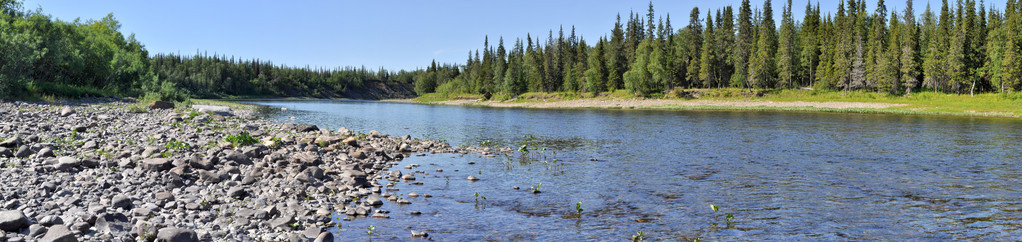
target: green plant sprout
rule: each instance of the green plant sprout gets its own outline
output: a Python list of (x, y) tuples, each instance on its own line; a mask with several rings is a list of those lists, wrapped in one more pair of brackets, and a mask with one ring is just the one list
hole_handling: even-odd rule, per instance
[(376, 226), (372, 225), (371, 225), (367, 227), (367, 231), (366, 232), (369, 238), (369, 241), (372, 241), (372, 234), (376, 228)]
[(541, 193), (540, 188), (542, 185), (542, 183), (539, 183), (537, 186), (531, 187), (532, 191), (532, 193)]
[(634, 242), (641, 241), (645, 241), (644, 233), (642, 231), (638, 231), (635, 235), (632, 236), (632, 241)]
[(581, 207), (581, 202), (577, 202), (575, 208), (579, 216), (580, 219), (581, 217), (581, 213), (582, 215), (583, 209)]

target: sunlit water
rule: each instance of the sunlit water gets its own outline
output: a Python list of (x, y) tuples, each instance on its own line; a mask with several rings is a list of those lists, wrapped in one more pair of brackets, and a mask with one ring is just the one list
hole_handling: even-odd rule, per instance
[[(504, 157), (486, 158), (478, 155), (436, 154), (405, 159), (395, 170), (414, 163), (422, 166), (412, 169), (430, 174), (415, 174), (422, 186), (399, 182), (397, 194), (431, 194), (432, 198), (408, 198), (412, 205), (385, 204), (381, 209), (392, 211), (389, 219), (362, 218), (341, 222), (342, 229), (331, 229), (341, 238), (366, 239), (366, 227), (375, 224), (374, 239), (411, 240), (410, 230), (426, 231), (437, 240), (626, 240), (641, 231), (646, 239), (661, 240), (807, 239), (812, 240), (879, 239), (885, 240), (1022, 239), (1022, 197), (1020, 177), (1022, 154), (1022, 122), (1012, 119), (792, 112), (718, 111), (560, 110), (542, 110), (441, 106), (363, 101), (299, 101), (252, 101), (269, 107), (259, 112), (266, 117), (299, 123), (311, 123), (334, 130), (343, 127), (363, 132), (374, 130), (389, 134), (446, 139), (449, 143), (478, 145), (487, 140), (496, 146), (520, 147), (527, 135), (536, 136), (532, 163)], [(582, 202), (583, 214), (576, 216), (575, 203)], [(465, 179), (469, 174), (482, 179), (474, 183)], [(542, 182), (539, 194), (527, 192)], [(709, 204), (719, 205), (719, 212), (712, 211)], [(735, 218), (728, 223), (726, 216), (729, 212)], [(420, 211), (423, 215), (408, 215), (412, 211)]]

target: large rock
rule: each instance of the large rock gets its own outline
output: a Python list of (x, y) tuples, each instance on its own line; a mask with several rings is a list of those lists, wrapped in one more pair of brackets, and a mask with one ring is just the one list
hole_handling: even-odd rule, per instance
[(224, 158), (229, 161), (233, 161), (238, 163), (239, 164), (252, 164), (252, 163), (249, 157), (243, 153), (235, 150), (227, 150), (225, 153), (226, 157)]
[(310, 124), (299, 124), (297, 125), (296, 126), (296, 131), (301, 132), (307, 132), (318, 131), (319, 129), (316, 125)]
[(151, 109), (172, 109), (176, 106), (173, 102), (159, 101), (154, 101), (149, 104), (148, 108)]
[(231, 111), (232, 111), (230, 107), (223, 106), (203, 105), (192, 105), (191, 108), (198, 111), (199, 112), (209, 112), (225, 116), (230, 116), (232, 115)]
[(130, 209), (132, 206), (132, 202), (131, 198), (128, 197), (123, 195), (117, 195), (113, 197), (111, 204), (112, 208), (117, 209), (115, 208), (120, 208), (126, 211)]
[(126, 232), (130, 230), (130, 226), (129, 219), (125, 215), (118, 213), (109, 213), (98, 217), (95, 223), (94, 227), (97, 232), (104, 233), (121, 233)]
[(328, 232), (323, 232), (313, 241), (318, 242), (332, 242), (334, 241), (334, 237), (332, 233)]
[(171, 160), (166, 158), (155, 158), (153, 159), (147, 159), (142, 162), (142, 169), (150, 171), (166, 171), (174, 167)]
[(69, 116), (70, 115), (75, 113), (75, 111), (69, 107), (63, 107), (60, 111), (60, 116), (65, 117)]
[(27, 145), (22, 145), (14, 154), (15, 157), (20, 158), (24, 158), (30, 156), (34, 151)]
[(54, 165), (54, 168), (59, 171), (68, 171), (72, 169), (80, 167), (82, 164), (82, 162), (76, 158), (72, 157), (61, 157), (60, 159), (59, 157), (57, 164)]
[(29, 227), (30, 224), (28, 219), (21, 211), (15, 210), (8, 210), (6, 211), (0, 211), (0, 230), (11, 232), (17, 232), (22, 229)]
[(61, 224), (49, 227), (46, 233), (42, 239), (40, 239), (40, 242), (77, 242), (78, 240), (71, 231), (66, 225)]
[(4, 141), (0, 142), (0, 147), (5, 147), (12, 148), (17, 146), (21, 144), (22, 143), (22, 139), (19, 135), (14, 137), (5, 139)]
[(156, 241), (161, 242), (198, 242), (199, 240), (196, 232), (192, 230), (188, 229), (178, 228), (163, 228), (157, 231)]
[(6, 148), (0, 147), (0, 157), (12, 157), (15, 155), (10, 150)]

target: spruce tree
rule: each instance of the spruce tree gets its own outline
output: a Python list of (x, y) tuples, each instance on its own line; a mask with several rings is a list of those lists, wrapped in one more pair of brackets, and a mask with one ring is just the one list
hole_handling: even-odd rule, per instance
[(756, 51), (750, 64), (749, 74), (750, 86), (759, 87), (768, 87), (772, 86), (775, 79), (775, 59), (777, 48), (777, 44), (774, 21), (773, 21), (771, 4), (770, 0), (765, 0), (761, 17), (759, 23), (758, 40), (756, 44)]
[(871, 24), (866, 47), (866, 87), (875, 87), (880, 85), (887, 75), (886, 70), (890, 63), (882, 63), (887, 56), (885, 50), (887, 47), (888, 32), (886, 18), (886, 7), (883, 0), (878, 0), (878, 5), (875, 12), (871, 17)]
[(1001, 72), (1003, 85), (1003, 89), (1007, 91), (1018, 91), (1022, 82), (1022, 54), (1019, 46), (1020, 30), (1020, 25), (1022, 20), (1022, 16), (1020, 16), (1018, 4), (1015, 0), (1008, 0), (1007, 6), (1005, 10), (1005, 23), (1003, 31), (1005, 38), (1003, 45), (1002, 70)]
[(900, 52), (901, 72), (901, 80), (906, 89), (906, 93), (910, 94), (915, 87), (919, 85), (919, 75), (918, 54), (917, 50), (918, 46), (918, 34), (917, 25), (915, 21), (912, 5), (913, 0), (906, 0), (906, 8), (904, 11), (904, 21), (902, 31)]
[(788, 0), (783, 10), (780, 37), (778, 41), (778, 50), (776, 59), (778, 87), (791, 88), (795, 83), (794, 79), (796, 74), (797, 61), (796, 56), (797, 55), (795, 43), (795, 27), (791, 12), (791, 0)]
[(606, 90), (607, 76), (608, 76), (604, 59), (605, 54), (604, 54), (607, 42), (603, 37), (597, 43), (595, 47), (591, 49), (591, 51), (587, 59), (588, 68), (585, 72), (586, 84), (586, 91), (596, 94)]
[(958, 0), (955, 16), (956, 16), (954, 25), (950, 32), (950, 37), (948, 54), (945, 60), (946, 61), (948, 80), (947, 86), (948, 90), (960, 95), (965, 85), (970, 77), (968, 67), (966, 63), (967, 59), (967, 48), (969, 48), (967, 41), (967, 30), (971, 27), (965, 20), (962, 1)]
[(700, 12), (698, 7), (694, 7), (691, 11), (690, 16), (690, 22), (688, 28), (688, 36), (689, 36), (686, 47), (687, 58), (686, 59), (686, 74), (685, 76), (684, 87), (689, 87), (696, 83), (700, 80), (699, 76), (700, 70), (700, 53), (703, 43), (703, 28), (699, 16)]
[(804, 19), (802, 23), (799, 39), (799, 63), (801, 72), (800, 75), (803, 81), (802, 85), (812, 86), (813, 81), (817, 78), (817, 73), (816, 68), (820, 60), (820, 48), (821, 42), (819, 34), (821, 30), (821, 22), (819, 8), (814, 9), (811, 4), (807, 4)]
[(753, 39), (752, 12), (749, 0), (743, 0), (739, 12), (739, 16), (737, 22), (737, 34), (733, 48), (731, 48), (733, 57), (733, 63), (735, 70), (731, 80), (732, 86), (751, 88), (748, 84), (748, 69), (750, 57), (752, 53), (750, 51), (755, 43)]
[(1004, 34), (1003, 29), (1003, 17), (995, 9), (990, 10), (988, 20), (989, 24), (987, 26), (988, 30), (986, 38), (986, 50), (984, 65), (981, 70), (981, 75), (986, 82), (990, 84), (991, 88), (998, 92), (1005, 92), (1002, 82), (1001, 75), (1002, 67), (1001, 62), (1003, 59)]
[(704, 42), (700, 51), (699, 66), (699, 72), (698, 79), (702, 81), (702, 86), (705, 88), (713, 87), (718, 81), (716, 76), (712, 69), (714, 69), (718, 64), (714, 61), (716, 57), (714, 53), (716, 44), (714, 30), (713, 18), (707, 13), (706, 22), (706, 28), (704, 32)]

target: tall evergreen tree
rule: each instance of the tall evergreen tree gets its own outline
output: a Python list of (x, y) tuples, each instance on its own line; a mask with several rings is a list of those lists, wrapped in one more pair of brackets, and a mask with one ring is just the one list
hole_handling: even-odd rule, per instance
[(716, 61), (715, 47), (716, 43), (714, 29), (713, 18), (707, 13), (706, 22), (706, 30), (703, 32), (705, 41), (701, 48), (699, 61), (699, 72), (698, 79), (702, 81), (702, 87), (709, 88), (715, 86), (719, 82), (717, 79), (718, 77), (714, 71), (717, 67), (718, 63)]
[(776, 61), (778, 86), (788, 88), (793, 87), (795, 83), (794, 79), (796, 75), (797, 59), (795, 32), (795, 24), (791, 12), (791, 0), (788, 0), (783, 9), (782, 16), (781, 30), (778, 42), (778, 49)]
[(917, 49), (918, 47), (918, 34), (917, 25), (915, 21), (912, 0), (906, 0), (906, 8), (904, 11), (904, 21), (902, 29), (901, 44), (900, 52), (901, 52), (900, 60), (901, 64), (901, 79), (906, 89), (906, 93), (910, 94), (915, 87), (919, 85), (919, 62), (917, 61), (919, 57)]
[(799, 63), (801, 72), (800, 76), (803, 81), (802, 85), (807, 85), (812, 86), (813, 81), (817, 78), (816, 68), (820, 60), (820, 46), (821, 42), (819, 36), (821, 22), (819, 8), (814, 9), (811, 4), (807, 4), (804, 19), (802, 23), (801, 29), (799, 37), (800, 41)]
[(765, 0), (762, 13), (759, 24), (758, 39), (756, 46), (756, 51), (750, 63), (749, 72), (749, 77), (751, 86), (760, 87), (772, 87), (775, 79), (775, 59), (777, 48), (777, 43), (775, 30), (775, 26), (772, 15), (771, 0)]
[(698, 83), (700, 70), (700, 53), (703, 43), (702, 24), (699, 18), (700, 11), (699, 11), (698, 7), (694, 7), (690, 13), (690, 22), (688, 28), (689, 33), (688, 34), (689, 37), (687, 42), (686, 49), (687, 57), (685, 61), (686, 65), (686, 71), (685, 80), (682, 85), (686, 87), (691, 87), (694, 83)]
[(732, 51), (733, 59), (733, 63), (735, 70), (731, 80), (732, 85), (749, 88), (753, 87), (748, 83), (749, 75), (748, 67), (751, 54), (751, 50), (756, 42), (753, 39), (752, 12), (749, 0), (743, 0), (739, 11), (737, 35)]
[(617, 15), (617, 20), (611, 33), (611, 38), (607, 45), (604, 58), (606, 62), (607, 78), (607, 82), (606, 86), (608, 90), (613, 89), (619, 89), (623, 88), (623, 74), (627, 69), (627, 58), (624, 50), (625, 42), (624, 33), (620, 19), (620, 14)]

